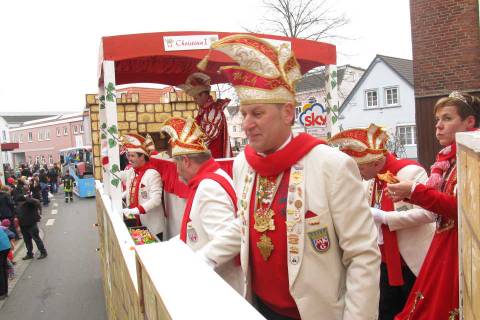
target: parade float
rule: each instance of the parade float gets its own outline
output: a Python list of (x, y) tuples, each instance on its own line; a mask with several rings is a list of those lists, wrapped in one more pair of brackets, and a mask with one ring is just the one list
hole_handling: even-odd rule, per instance
[[(197, 64), (209, 53), (209, 64), (204, 72), (210, 76), (213, 84), (227, 83), (226, 79), (218, 70), (221, 65), (231, 60), (220, 52), (209, 52), (210, 43), (233, 34), (222, 32), (165, 32), (104, 37), (101, 42), (98, 69), (99, 97), (87, 96), (91, 125), (95, 176), (96, 180), (97, 224), (100, 241), (99, 251), (102, 268), (104, 289), (108, 319), (189, 319), (194, 317), (200, 319), (262, 319), (261, 315), (242, 297), (238, 294), (211, 269), (196, 257), (192, 250), (180, 241), (153, 242), (145, 231), (128, 230), (121, 213), (122, 205), (122, 185), (118, 175), (120, 168), (118, 138), (123, 132), (134, 131), (141, 133), (159, 133), (163, 122), (170, 116), (195, 116), (196, 105), (188, 98), (177, 92), (169, 92), (167, 97), (156, 104), (145, 105), (140, 103), (136, 97), (117, 96), (117, 86), (134, 83), (150, 83), (176, 86), (183, 83), (190, 74), (198, 71)], [(336, 118), (338, 109), (336, 69), (336, 47), (329, 44), (313, 41), (271, 35), (255, 34), (275, 45), (288, 45), (294, 51), (303, 73), (325, 65), (327, 77), (326, 109), (330, 118)], [(167, 192), (164, 198), (168, 221), (168, 238), (177, 235), (184, 208), (184, 201)], [(231, 159), (216, 159), (226, 166), (231, 166)]]
[(458, 181), (457, 185), (458, 205), (459, 248), (460, 282), (460, 319), (472, 320), (480, 318), (480, 271), (480, 236), (480, 131), (475, 132), (461, 133), (457, 133), (456, 137), (457, 145), (457, 177)]

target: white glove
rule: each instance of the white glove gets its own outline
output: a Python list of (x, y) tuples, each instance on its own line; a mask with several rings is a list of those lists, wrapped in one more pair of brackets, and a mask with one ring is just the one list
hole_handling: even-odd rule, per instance
[(371, 210), (374, 220), (377, 225), (379, 225), (383, 224), (388, 225), (387, 220), (387, 212), (380, 209), (374, 208), (372, 206)]
[(125, 218), (130, 219), (135, 217), (135, 216), (140, 214), (140, 212), (138, 208), (136, 207), (134, 208), (128, 208), (122, 209), (122, 212), (125, 217)]
[(382, 245), (384, 244), (382, 228), (381, 229), (382, 224), (387, 224), (386, 217), (386, 212), (382, 210), (375, 208), (371, 208), (371, 212), (374, 219), (375, 224), (377, 228), (378, 235), (377, 240), (378, 245)]

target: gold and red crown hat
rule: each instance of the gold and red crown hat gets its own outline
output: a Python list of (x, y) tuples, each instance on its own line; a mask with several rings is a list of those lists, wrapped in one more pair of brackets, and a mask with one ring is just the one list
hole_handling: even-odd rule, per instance
[[(239, 65), (225, 66), (221, 67), (220, 69), (235, 88), (241, 104), (268, 103), (295, 103), (295, 82), (301, 79), (301, 75), (300, 66), (287, 44), (283, 44), (277, 47), (264, 40), (251, 35), (241, 34), (225, 37), (211, 44), (211, 50), (221, 51)], [(198, 65), (199, 69), (204, 70), (209, 57), (208, 54)]]
[(198, 94), (206, 91), (210, 92), (211, 88), (211, 80), (209, 76), (201, 72), (197, 72), (192, 74), (186, 79), (185, 84), (179, 85), (178, 87), (185, 91), (189, 96), (194, 97)]
[(172, 157), (182, 155), (204, 153), (208, 151), (205, 141), (206, 136), (196, 122), (191, 118), (173, 117), (165, 121), (164, 125), (161, 131), (169, 135), (170, 139), (169, 143), (172, 147)]
[(338, 145), (341, 151), (353, 157), (358, 164), (362, 164), (372, 162), (383, 158), (387, 152), (386, 145), (388, 139), (388, 135), (384, 129), (372, 123), (368, 128), (359, 128), (346, 130), (339, 133), (330, 138), (328, 142), (331, 145)]
[(133, 152), (142, 153), (148, 156), (155, 150), (155, 146), (153, 141), (149, 134), (144, 137), (136, 133), (128, 133), (120, 137), (120, 142), (123, 147), (129, 152)]

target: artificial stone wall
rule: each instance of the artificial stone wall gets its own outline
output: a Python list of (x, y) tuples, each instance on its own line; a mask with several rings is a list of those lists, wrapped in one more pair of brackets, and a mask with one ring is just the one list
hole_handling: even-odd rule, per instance
[[(198, 111), (198, 107), (191, 97), (187, 96), (184, 92), (172, 92), (164, 95), (160, 99), (159, 103), (142, 103), (138, 94), (133, 94), (128, 98), (126, 94), (122, 94), (117, 100), (117, 115), (119, 134), (120, 136), (126, 133), (131, 132), (142, 134), (149, 133), (154, 140), (158, 151), (164, 146), (166, 142), (162, 141), (163, 137), (160, 133), (164, 121), (173, 116), (184, 117), (195, 117)], [(101, 180), (102, 174), (101, 175), (100, 144), (99, 111), (99, 103), (96, 95), (89, 93), (86, 97), (86, 107), (89, 112), (94, 166), (94, 173), (95, 179)], [(215, 93), (211, 92), (212, 95), (215, 99)]]

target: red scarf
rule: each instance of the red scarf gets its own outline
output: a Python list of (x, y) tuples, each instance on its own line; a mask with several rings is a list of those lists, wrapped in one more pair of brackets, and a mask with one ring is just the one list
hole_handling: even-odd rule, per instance
[(260, 155), (249, 145), (246, 146), (245, 151), (246, 160), (253, 169), (261, 176), (276, 176), (288, 169), (298, 162), (302, 158), (312, 149), (317, 145), (326, 143), (324, 141), (305, 133), (301, 133), (290, 141), (285, 147), (275, 152), (264, 157)]
[[(151, 167), (150, 162), (146, 162), (143, 166), (136, 168), (134, 168), (135, 176), (130, 187), (130, 195), (129, 193), (130, 199), (129, 208), (134, 208), (139, 207), (138, 197), (139, 195), (140, 187), (140, 183), (146, 170), (150, 169)], [(133, 193), (132, 195), (132, 191), (136, 191)], [(143, 210), (139, 208), (141, 211)]]
[(189, 192), (185, 209), (181, 225), (180, 235), (180, 239), (186, 243), (187, 225), (190, 220), (190, 213), (197, 188), (201, 181), (206, 178), (212, 173), (213, 173), (221, 167), (212, 159), (211, 159), (203, 163), (196, 175), (188, 182)]
[[(384, 242), (382, 254), (386, 264), (389, 283), (392, 286), (402, 286), (404, 283), (401, 265), (401, 256), (399, 250), (397, 237), (395, 231), (390, 231), (387, 225), (381, 225)], [(403, 168), (409, 165), (415, 165), (420, 166), (417, 162), (406, 159), (397, 159), (391, 154), (387, 152), (385, 165), (380, 173), (384, 173), (388, 170), (395, 176)], [(381, 201), (381, 209), (388, 212), (395, 210), (392, 199), (386, 196), (382, 196)], [(377, 178), (375, 178), (375, 186), (382, 189), (387, 186), (385, 183)]]
[(431, 173), (426, 185), (433, 188), (437, 190), (441, 190), (442, 185), (443, 187), (445, 177), (444, 173), (448, 171), (454, 162), (456, 158), (456, 143), (452, 143), (452, 144), (440, 150), (436, 157), (436, 161), (431, 167)]

